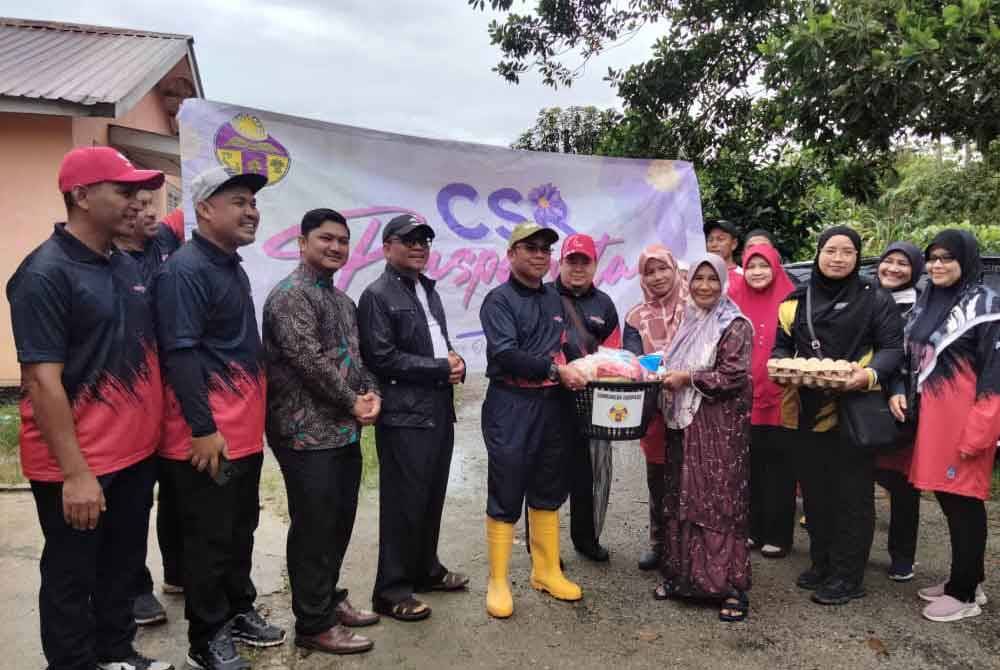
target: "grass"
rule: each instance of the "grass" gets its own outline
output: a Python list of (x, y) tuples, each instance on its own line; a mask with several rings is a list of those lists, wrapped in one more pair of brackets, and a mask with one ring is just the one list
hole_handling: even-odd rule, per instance
[(21, 472), (19, 456), (19, 441), (20, 419), (17, 403), (2, 403), (0, 407), (0, 485), (22, 484), (27, 483)]
[(1000, 500), (1000, 467), (995, 467), (993, 472), (991, 490), (991, 500)]
[(362, 431), (361, 444), (362, 460), (363, 464), (362, 469), (362, 486), (367, 489), (372, 489), (377, 490), (378, 486), (379, 463), (377, 456), (374, 429), (369, 426), (365, 426)]

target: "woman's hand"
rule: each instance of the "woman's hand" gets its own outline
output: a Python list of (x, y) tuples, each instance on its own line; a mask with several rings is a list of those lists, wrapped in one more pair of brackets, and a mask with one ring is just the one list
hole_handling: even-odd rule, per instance
[(870, 383), (871, 378), (867, 369), (859, 366), (857, 366), (852, 371), (851, 376), (848, 380), (844, 388), (845, 391), (855, 391), (867, 389)]
[(691, 376), (690, 372), (682, 371), (668, 371), (662, 379), (662, 385), (669, 390), (674, 391), (679, 389), (687, 385), (691, 384)]
[(904, 422), (906, 418), (905, 413), (907, 409), (907, 404), (905, 395), (901, 394), (896, 394), (890, 397), (888, 405), (891, 412), (898, 422)]

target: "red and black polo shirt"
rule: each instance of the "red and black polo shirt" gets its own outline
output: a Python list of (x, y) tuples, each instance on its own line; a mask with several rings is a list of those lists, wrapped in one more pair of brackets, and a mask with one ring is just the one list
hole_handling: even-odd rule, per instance
[[(117, 250), (106, 256), (93, 251), (66, 230), (64, 224), (57, 224), (51, 237), (25, 258), (6, 287), (19, 363), (63, 363), (62, 381), (72, 408), (77, 439), (86, 462), (96, 476), (123, 469), (153, 454), (160, 436), (163, 405), (163, 389), (158, 359), (152, 310), (137, 262)], [(20, 445), (22, 468), (26, 478), (38, 481), (60, 481), (64, 478), (36, 423), (30, 398), (22, 396)]]
[(218, 430), (228, 443), (230, 460), (262, 451), (266, 400), (266, 388), (262, 346), (248, 277), (242, 267), (240, 254), (226, 252), (195, 232), (190, 242), (184, 245), (165, 262), (154, 280), (154, 292), (158, 340), (167, 378), (164, 433), (160, 454), (168, 458), (185, 461), (190, 455), (191, 435), (200, 437)]

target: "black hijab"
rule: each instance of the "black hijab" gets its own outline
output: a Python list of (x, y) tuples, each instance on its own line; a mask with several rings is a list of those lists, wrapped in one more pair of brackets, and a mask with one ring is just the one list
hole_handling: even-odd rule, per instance
[[(848, 226), (839, 225), (824, 230), (819, 237), (811, 275), (806, 287), (800, 287), (792, 294), (799, 302), (794, 326), (796, 345), (800, 355), (809, 357), (814, 356), (806, 315), (806, 288), (811, 291), (813, 325), (817, 338), (821, 344), (823, 356), (838, 359), (852, 359), (866, 330), (875, 294), (872, 286), (859, 277), (862, 243), (859, 234)], [(840, 235), (848, 237), (857, 252), (855, 266), (846, 277), (838, 279), (828, 277), (821, 272), (819, 264), (820, 253), (831, 238)]]
[(903, 290), (914, 287), (919, 280), (924, 270), (924, 253), (920, 251), (918, 247), (911, 243), (903, 241), (896, 241), (889, 244), (879, 259), (880, 264), (889, 254), (896, 252), (901, 253), (908, 259), (911, 269), (911, 277), (909, 282), (892, 290), (894, 292)]
[(954, 285), (946, 287), (937, 287), (930, 281), (919, 301), (918, 306), (919, 317), (912, 324), (909, 334), (909, 339), (914, 342), (925, 343), (944, 321), (953, 308), (968, 290), (974, 290), (980, 281), (983, 269), (977, 239), (969, 231), (954, 229), (946, 229), (938, 234), (924, 250), (925, 259), (929, 257), (931, 249), (938, 247), (943, 248), (956, 258), (961, 268), (961, 277)]

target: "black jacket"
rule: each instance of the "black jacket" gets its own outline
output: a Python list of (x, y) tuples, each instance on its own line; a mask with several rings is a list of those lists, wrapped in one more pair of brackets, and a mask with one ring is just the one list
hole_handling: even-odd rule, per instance
[[(577, 295), (562, 284), (558, 277), (552, 284), (563, 300), (568, 298), (589, 336), (586, 341), (578, 331), (575, 321), (566, 313), (566, 341), (562, 347), (568, 361), (572, 361), (596, 351), (600, 345), (619, 349), (622, 345), (618, 314), (612, 299), (604, 292), (591, 285), (582, 295)], [(568, 309), (564, 302), (564, 312)]]
[[(415, 292), (415, 281), (404, 276), (387, 264), (384, 273), (363, 291), (358, 304), (358, 322), (361, 351), (366, 367), (377, 377), (382, 394), (382, 404), (379, 422), (385, 426), (427, 428), (433, 427), (433, 404), (441, 394), (427, 392), (430, 388), (445, 390), (450, 407), (451, 421), (455, 420), (452, 397), (452, 387), (448, 381), (450, 366), (447, 359), (435, 358), (426, 316)], [(447, 331), (444, 309), (433, 280), (421, 275), (419, 279), (426, 291), (431, 312), (441, 326), (449, 350), (453, 350)]]

